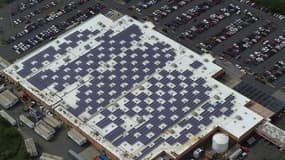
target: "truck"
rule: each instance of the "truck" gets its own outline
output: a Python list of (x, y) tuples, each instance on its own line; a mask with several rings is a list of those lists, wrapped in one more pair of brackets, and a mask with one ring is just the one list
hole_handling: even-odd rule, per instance
[(4, 110), (0, 110), (0, 116), (9, 122), (12, 126), (16, 126), (17, 122), (16, 120), (5, 111)]
[(241, 148), (240, 148), (236, 149), (236, 150), (232, 152), (233, 153), (229, 155), (228, 160), (236, 160), (241, 154), (243, 152)]
[(46, 115), (43, 119), (44, 123), (45, 122), (54, 128), (60, 128), (62, 126), (62, 122), (58, 120), (51, 115)]
[(1, 93), (0, 94), (0, 102), (1, 106), (2, 106), (6, 109), (8, 109), (15, 105), (18, 101), (19, 100), (17, 96), (13, 94), (10, 90), (7, 89)]
[(105, 154), (101, 153), (100, 154), (99, 156), (101, 160), (109, 160), (109, 159)]
[(46, 140), (49, 141), (52, 137), (53, 139), (53, 137), (55, 133), (55, 129), (50, 126), (46, 123), (43, 121), (41, 120), (37, 122), (34, 128), (34, 130), (35, 132)]
[(72, 156), (74, 160), (84, 160), (84, 158), (72, 150), (70, 149), (69, 151), (68, 149), (68, 153)]
[(35, 123), (29, 119), (29, 118), (22, 114), (19, 116), (19, 120), (23, 123), (30, 128), (32, 128), (33, 129), (35, 125)]
[(26, 146), (27, 152), (31, 157), (35, 157), (38, 156), (38, 152), (34, 141), (32, 138), (28, 138), (24, 140)]
[(73, 128), (74, 129), (72, 129), (67, 132), (68, 137), (70, 138), (76, 143), (80, 146), (86, 143), (87, 141), (87, 139), (78, 132)]

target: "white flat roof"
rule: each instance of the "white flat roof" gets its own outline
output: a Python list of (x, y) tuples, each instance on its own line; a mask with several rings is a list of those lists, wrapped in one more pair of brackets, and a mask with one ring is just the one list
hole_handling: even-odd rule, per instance
[(260, 122), (264, 118), (244, 107), (250, 100), (212, 78), (212, 76), (222, 69), (211, 61), (215, 60), (209, 55), (200, 55), (163, 35), (153, 30), (153, 24), (139, 22), (126, 15), (114, 23), (102, 15), (98, 15), (87, 22), (75, 28), (8, 67), (4, 72), (17, 81), (31, 92), (53, 107), (56, 111), (115, 155), (120, 159), (152, 159), (163, 150), (172, 155), (182, 153), (214, 129), (219, 126), (238, 138)]

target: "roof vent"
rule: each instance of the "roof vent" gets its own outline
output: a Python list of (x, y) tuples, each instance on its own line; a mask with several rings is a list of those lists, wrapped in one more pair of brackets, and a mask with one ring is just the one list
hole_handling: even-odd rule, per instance
[(137, 117), (136, 120), (140, 123), (141, 123), (145, 120), (141, 117)]
[(214, 95), (214, 97), (216, 100), (220, 100), (220, 97), (218, 95)]
[(123, 157), (129, 157), (129, 155), (126, 151), (124, 154), (123, 152)]
[(175, 68), (177, 68), (177, 64), (175, 63), (174, 62), (171, 66)]
[(168, 131), (172, 134), (175, 134), (175, 130), (171, 129)]
[(14, 69), (17, 70), (20, 68), (16, 65), (14, 65)]
[(242, 117), (239, 115), (238, 114), (235, 118), (238, 120), (242, 120)]

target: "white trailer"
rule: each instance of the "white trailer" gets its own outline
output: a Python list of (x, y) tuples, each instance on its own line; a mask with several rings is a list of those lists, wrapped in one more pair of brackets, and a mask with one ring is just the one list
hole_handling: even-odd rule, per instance
[(24, 123), (24, 124), (30, 128), (34, 128), (35, 124), (35, 123), (30, 120), (29, 118), (22, 114), (19, 116), (20, 121)]
[(67, 133), (68, 137), (70, 138), (76, 143), (80, 146), (86, 143), (87, 143), (87, 138), (86, 138), (83, 136), (77, 131), (73, 128), (74, 129), (69, 130)]
[(63, 160), (63, 158), (59, 156), (51, 154), (46, 153), (42, 153), (41, 157), (40, 155), (40, 160)]
[(44, 117), (43, 120), (45, 122), (54, 128), (60, 128), (62, 126), (62, 122), (58, 120), (52, 116), (50, 115), (48, 115)]
[(7, 89), (8, 90), (6, 90), (1, 93), (0, 94), (0, 105), (4, 107), (6, 109), (8, 109), (15, 105), (19, 100), (17, 96), (14, 95), (11, 91)]
[(15, 126), (17, 123), (17, 121), (5, 111), (3, 110), (0, 111), (0, 116), (6, 120), (13, 126)]
[(35, 132), (48, 141), (53, 137), (55, 133), (55, 129), (50, 126), (43, 121), (41, 119), (40, 121), (36, 123), (34, 130)]
[(32, 138), (26, 138), (28, 139), (24, 139), (26, 140), (24, 141), (26, 146), (27, 152), (28, 153), (29, 153), (31, 157), (35, 157), (38, 156), (38, 152), (34, 141)]

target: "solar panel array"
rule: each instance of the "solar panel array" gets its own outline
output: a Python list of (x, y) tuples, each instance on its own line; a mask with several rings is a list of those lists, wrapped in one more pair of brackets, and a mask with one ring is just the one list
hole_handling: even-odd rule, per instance
[(86, 41), (90, 38), (87, 37), (91, 35), (96, 35), (100, 32), (97, 30), (92, 31), (85, 29), (87, 30), (85, 30), (81, 32), (77, 31), (65, 37), (64, 39), (70, 43), (64, 42), (58, 45), (59, 49), (57, 51), (54, 46), (50, 46), (44, 49), (40, 52), (35, 55), (31, 58), (27, 60), (22, 63), (24, 67), (17, 72), (20, 76), (24, 78), (33, 73), (33, 69), (36, 71), (41, 68), (57, 60), (59, 56), (63, 56), (67, 52), (67, 48), (74, 48), (78, 46), (78, 41)]
[[(105, 64), (102, 70), (95, 71), (91, 73), (93, 77), (89, 84), (85, 84), (78, 89), (79, 93), (77, 94), (78, 100), (77, 105), (81, 106), (75, 109), (71, 108), (68, 110), (75, 115), (80, 115), (81, 113), (86, 111), (86, 108), (91, 107), (88, 111), (90, 114), (94, 114), (99, 107), (103, 107), (109, 104), (112, 99), (114, 100), (125, 92), (129, 90), (144, 79), (148, 75), (154, 73), (156, 69), (165, 66), (166, 62), (174, 59), (175, 53), (170, 50), (163, 52), (162, 50), (169, 47), (160, 43), (156, 43), (152, 45), (148, 43), (144, 43), (143, 46), (147, 48), (144, 50), (137, 48), (133, 50), (130, 49), (123, 52), (119, 49), (123, 47), (127, 48), (131, 47), (130, 42), (135, 39), (128, 39), (122, 38), (118, 40), (111, 39), (119, 43), (120, 40), (124, 39), (127, 43), (122, 45), (112, 44), (114, 56), (109, 53), (107, 43), (103, 43), (97, 47), (99, 48), (105, 45), (106, 50), (101, 50), (102, 55), (106, 56), (112, 56), (112, 57), (108, 64)], [(138, 27), (133, 26), (125, 30), (125, 33), (121, 34), (122, 33), (118, 34), (118, 37), (127, 37), (135, 32), (128, 33), (129, 29), (135, 29), (136, 33), (139, 33)], [(138, 37), (136, 41), (139, 39)]]
[[(66, 109), (76, 117), (87, 113), (92, 116), (89, 120), (93, 122), (93, 126), (101, 131), (106, 130), (102, 136), (116, 147), (123, 148), (127, 146), (140, 146), (133, 158), (141, 159), (161, 145), (166, 144), (171, 146), (177, 144), (185, 144), (193, 136), (197, 134), (202, 130), (201, 126), (208, 127), (215, 117), (230, 116), (233, 112), (235, 96), (231, 95), (220, 100), (210, 101), (210, 93), (212, 89), (202, 75), (198, 75), (193, 72), (204, 67), (202, 62), (192, 59), (188, 61), (187, 67), (176, 69), (180, 64), (179, 56), (170, 44), (164, 42), (152, 35), (145, 35), (141, 26), (132, 23), (119, 32), (117, 27), (107, 29), (103, 31), (87, 29), (73, 32), (65, 37), (63, 41), (58, 41), (56, 45), (51, 45), (32, 57), (22, 62), (22, 68), (17, 71), (18, 75), (24, 78), (39, 90), (51, 89), (59, 93), (64, 92), (70, 86), (76, 83), (81, 85), (73, 87), (68, 95), (73, 94), (76, 103)], [(165, 131), (176, 125), (181, 129), (175, 134), (162, 136)], [(84, 49), (79, 53), (72, 53), (77, 49), (83, 45)], [(197, 114), (192, 114), (198, 107), (202, 111)], [(69, 105), (67, 96), (63, 95), (63, 100)], [(85, 76), (92, 77), (80, 83)], [(95, 41), (97, 45), (91, 45), (89, 41)], [(110, 109), (114, 104), (116, 109)]]
[[(102, 104), (94, 102), (94, 106), (100, 105), (104, 106), (109, 102), (105, 100), (116, 98), (123, 91), (127, 91), (135, 84), (141, 81), (145, 76), (153, 73), (155, 69), (163, 67), (167, 61), (170, 61), (174, 59), (175, 53), (170, 50), (164, 50), (171, 46), (159, 42), (152, 44), (143, 41), (141, 45), (147, 49), (141, 49), (140, 46), (133, 50), (131, 49), (140, 39), (142, 33), (138, 26), (132, 25), (123, 31), (112, 36), (110, 35), (115, 32), (111, 29), (107, 31), (101, 36), (97, 36), (95, 40), (102, 43), (96, 47), (91, 49), (92, 46), (88, 45), (85, 48), (90, 50), (70, 63), (63, 64), (57, 69), (50, 68), (37, 72), (40, 68), (57, 61), (58, 57), (62, 56), (67, 53), (67, 48), (74, 48), (78, 46), (78, 41), (87, 41), (89, 36), (98, 34), (98, 29), (91, 33), (88, 29), (82, 32), (77, 31), (64, 38), (72, 43), (65, 42), (57, 46), (61, 49), (56, 50), (55, 47), (49, 47), (39, 53), (26, 61), (22, 63), (24, 67), (18, 71), (18, 74), (24, 78), (31, 74), (32, 76), (27, 80), (39, 90), (43, 90), (51, 86), (53, 86), (55, 90), (59, 92), (65, 89), (65, 87), (74, 83), (86, 75), (91, 74), (94, 78), (91, 83), (95, 84), (104, 83), (98, 87), (93, 86), (94, 93), (89, 96), (100, 99), (104, 97)], [(71, 110), (72, 113), (79, 115), (82, 109), (81, 107), (77, 110)], [(108, 69), (99, 71), (95, 70), (103, 66)], [(101, 96), (97, 90), (101, 90), (106, 93)], [(83, 91), (87, 86), (83, 86), (78, 90)], [(108, 91), (116, 93), (110, 95)], [(108, 83), (116, 83), (116, 85), (111, 85)], [(86, 95), (79, 95), (80, 99), (81, 98)], [(92, 110), (91, 113), (97, 112), (96, 110)], [(110, 66), (106, 63), (111, 61)], [(84, 102), (78, 102), (78, 104), (82, 104)], [(35, 74), (32, 73), (34, 69)]]
[[(210, 98), (208, 94), (211, 90), (204, 79), (200, 77), (195, 80), (192, 78), (193, 73), (189, 70), (185, 70), (179, 71), (174, 69), (172, 70), (164, 70), (154, 75), (134, 91), (129, 93), (122, 98), (123, 105), (117, 106), (115, 110), (108, 108), (106, 108), (99, 114), (95, 125), (99, 128), (103, 129), (112, 126), (112, 131), (110, 131), (105, 136), (106, 139), (116, 146), (133, 145), (140, 143), (140, 146), (146, 146), (138, 155), (135, 159), (140, 159), (149, 153), (158, 146), (164, 143), (171, 145), (178, 143), (183, 145), (190, 137), (195, 135), (202, 130), (198, 127), (202, 125), (206, 127), (212, 123), (212, 117), (230, 116), (233, 112), (232, 107), (234, 106), (233, 101), (235, 98), (232, 94), (225, 98), (223, 103), (218, 102), (213, 104), (207, 100)], [(177, 123), (183, 129), (179, 132), (177, 137), (170, 136), (162, 138), (161, 135), (166, 129), (170, 128)], [(130, 124), (129, 119), (133, 119), (135, 116), (137, 123), (131, 129), (127, 129), (123, 124)], [(201, 106), (202, 112), (195, 116), (187, 117), (187, 115), (199, 107)], [(198, 63), (195, 61), (190, 65), (195, 69)]]

